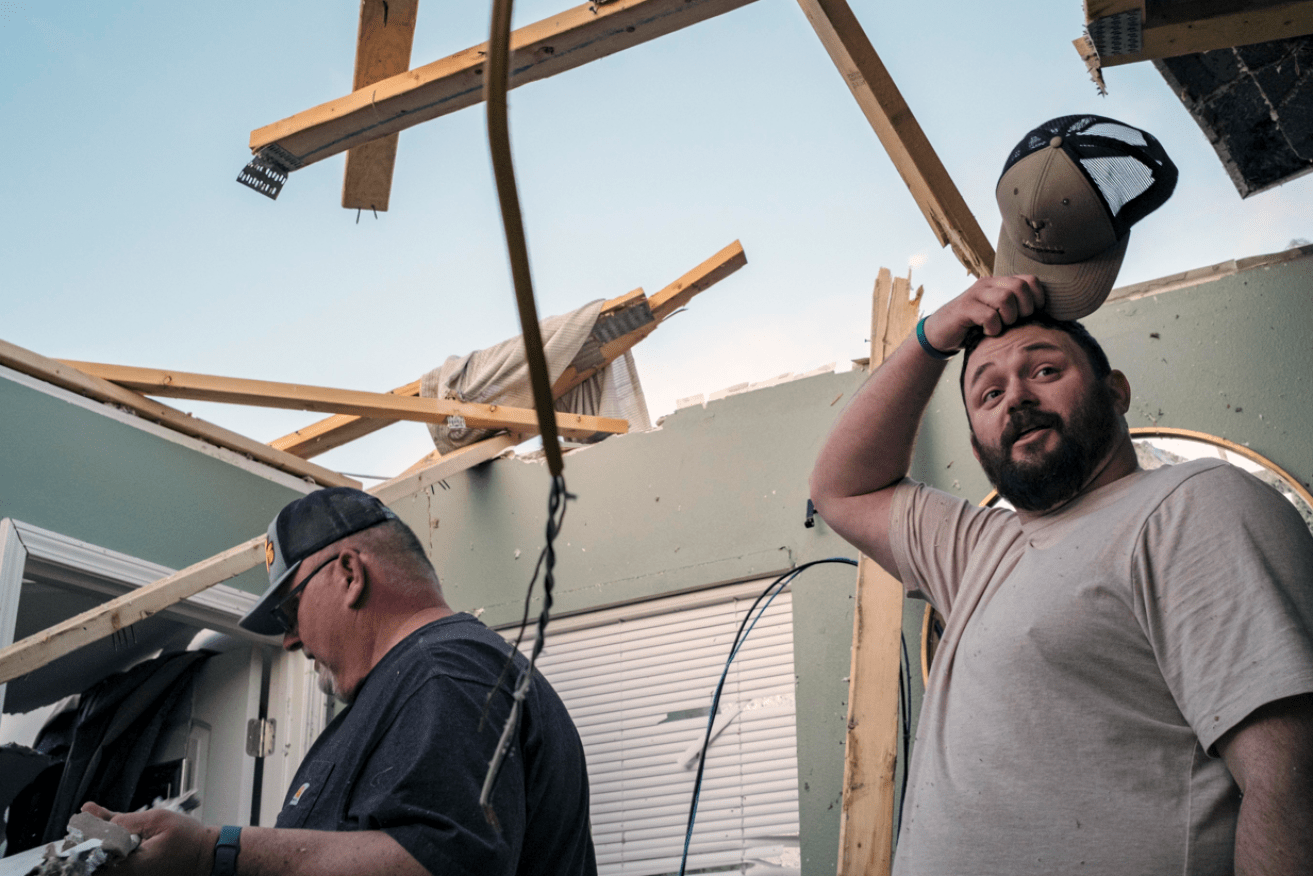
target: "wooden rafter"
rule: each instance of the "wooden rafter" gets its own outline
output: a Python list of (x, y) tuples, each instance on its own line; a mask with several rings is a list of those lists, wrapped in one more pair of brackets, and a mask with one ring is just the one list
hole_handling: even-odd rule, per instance
[[(408, 70), (416, 22), (418, 0), (362, 0), (353, 83), (355, 92)], [(387, 211), (399, 135), (395, 134), (347, 150), (342, 199), (343, 208)]]
[[(97, 363), (61, 361), (65, 364), (123, 387), (145, 394), (244, 405), (338, 413), (440, 424), (453, 416), (463, 417), (468, 427), (478, 429), (503, 429), (520, 432), (533, 431), (537, 422), (533, 409), (466, 403), (443, 399), (428, 399), (369, 392)], [(629, 430), (626, 420), (557, 412), (558, 429), (568, 437), (589, 438), (601, 434), (619, 434)]]
[(4, 366), (92, 399), (124, 407), (145, 418), (184, 434), (250, 457), (274, 468), (299, 477), (307, 478), (326, 486), (360, 486), (360, 482), (305, 460), (160, 403), (98, 377), (88, 374), (67, 363), (45, 357), (15, 345), (0, 340), (0, 365)]
[[(1132, 41), (1128, 50), (1114, 52), (1104, 51), (1089, 57), (1096, 44), (1087, 35), (1077, 39), (1075, 45), (1093, 69), (1108, 67), (1299, 36), (1313, 33), (1313, 0), (1294, 2), (1263, 2), (1259, 0), (1202, 0), (1190, 3), (1148, 3), (1144, 0), (1085, 0), (1086, 28), (1092, 33), (1105, 26), (1115, 26), (1120, 33), (1131, 35)], [(1134, 48), (1134, 35), (1138, 35), (1139, 49)]]
[[(640, 288), (603, 304), (602, 313), (614, 312), (646, 300), (656, 318), (653, 322), (603, 345), (602, 353), (605, 363), (609, 363), (639, 342), (658, 325), (695, 296), (739, 269), (746, 263), (746, 256), (740, 243), (735, 241), (658, 292), (649, 299), (644, 299)], [(301, 457), (310, 458), (385, 427), (394, 420), (370, 419), (348, 415), (338, 415), (315, 423), (273, 441), (271, 446)], [(584, 373), (570, 367), (557, 380), (552, 392), (556, 398), (589, 377), (596, 369)], [(420, 380), (390, 391), (396, 395), (419, 396)]]
[[(270, 125), (252, 131), (249, 144), (253, 153), (269, 148), (293, 170), (429, 120), (483, 101), (483, 69), (487, 54), (486, 42), (448, 57), (383, 80)], [(510, 88), (554, 75), (743, 6), (754, 0), (617, 0), (608, 4), (586, 3), (511, 33)]]
[(978, 277), (993, 273), (994, 250), (935, 152), (852, 11), (845, 0), (797, 0), (893, 162), (942, 247), (947, 244), (969, 272)]

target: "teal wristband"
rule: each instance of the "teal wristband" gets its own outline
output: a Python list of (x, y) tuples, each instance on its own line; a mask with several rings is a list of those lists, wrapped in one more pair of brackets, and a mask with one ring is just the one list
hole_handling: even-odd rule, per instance
[(924, 332), (924, 324), (928, 316), (920, 319), (916, 326), (916, 334), (918, 342), (925, 353), (936, 360), (946, 360), (951, 359), (955, 355), (956, 351), (946, 353), (935, 348), (927, 339)]
[(230, 825), (222, 827), (214, 851), (214, 860), (211, 876), (237, 876), (237, 859), (240, 849), (240, 827)]

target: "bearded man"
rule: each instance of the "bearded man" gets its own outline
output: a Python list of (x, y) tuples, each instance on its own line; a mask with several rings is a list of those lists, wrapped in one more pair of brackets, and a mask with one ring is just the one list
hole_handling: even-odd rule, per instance
[[(1094, 874), (1114, 876), (1313, 873), (1313, 538), (1290, 502), (1246, 473), (1218, 459), (1140, 470), (1125, 418), (1131, 399), (1130, 383), (1077, 321), (1106, 298), (1125, 249), (1125, 228), (1102, 250), (1073, 252), (1087, 238), (1106, 233), (1094, 208), (1062, 226), (1095, 183), (1071, 161), (1070, 142), (1115, 122), (1068, 117), (1044, 125), (1020, 144), (998, 185), (1004, 217), (996, 277), (984, 278), (927, 318), (857, 393), (829, 436), (814, 469), (810, 492), (822, 519), (945, 616), (946, 625), (923, 702), (893, 872), (910, 876)], [(965, 350), (960, 382), (974, 452), (994, 485), (1017, 509), (981, 508), (907, 478), (919, 423), (948, 358)]]

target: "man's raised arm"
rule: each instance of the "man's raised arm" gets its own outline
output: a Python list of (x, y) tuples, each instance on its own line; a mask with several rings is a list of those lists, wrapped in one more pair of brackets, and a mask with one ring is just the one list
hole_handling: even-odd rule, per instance
[[(922, 416), (946, 363), (931, 356), (914, 336), (907, 339), (867, 380), (841, 415), (819, 455), (810, 480), (810, 493), (819, 514), (834, 530), (897, 578), (898, 573), (889, 545), (889, 519), (893, 488), (907, 473)], [(984, 277), (924, 321), (924, 336), (933, 348), (948, 354), (961, 348), (970, 329), (979, 326), (987, 336), (997, 336), (1006, 326), (1044, 306), (1040, 283), (1033, 277)]]

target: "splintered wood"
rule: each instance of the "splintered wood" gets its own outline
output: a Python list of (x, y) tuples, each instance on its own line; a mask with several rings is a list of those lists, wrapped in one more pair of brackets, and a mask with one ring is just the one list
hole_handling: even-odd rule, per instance
[[(418, 0), (364, 0), (361, 4), (353, 87), (357, 91), (408, 70), (416, 22)], [(342, 207), (385, 212), (388, 208), (399, 134), (393, 133), (381, 139), (362, 144), (347, 151), (342, 198)]]
[[(898, 698), (903, 596), (901, 584), (864, 554), (859, 558), (850, 672), (838, 876), (883, 876), (890, 872), (892, 857), (895, 774), (898, 739)], [(916, 323), (923, 290), (919, 288), (914, 297), (909, 297), (910, 278), (893, 278), (889, 269), (880, 269), (873, 296), (870, 370), (874, 371), (911, 332)]]

